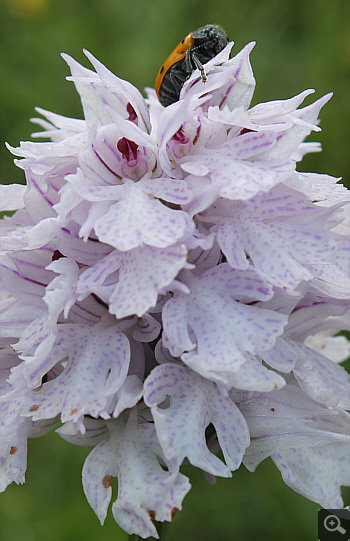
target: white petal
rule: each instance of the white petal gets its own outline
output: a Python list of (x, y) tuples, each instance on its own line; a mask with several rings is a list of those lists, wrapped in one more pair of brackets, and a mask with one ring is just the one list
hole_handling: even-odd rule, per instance
[(187, 478), (180, 474), (172, 476), (160, 466), (157, 455), (161, 454), (153, 424), (137, 424), (134, 415), (130, 416), (127, 426), (121, 420), (108, 422), (110, 433), (109, 439), (95, 447), (86, 460), (83, 469), (83, 487), (88, 500), (102, 524), (105, 518), (112, 493), (111, 483), (114, 476), (118, 476), (118, 496), (112, 507), (114, 517), (117, 523), (129, 534), (137, 534), (144, 538), (151, 536), (158, 538), (158, 534), (152, 522), (151, 518), (161, 521), (171, 521), (175, 512), (180, 509), (183, 498), (190, 489), (190, 485)]
[(118, 331), (116, 327), (100, 330), (95, 330), (90, 327), (65, 325), (65, 333), (61, 333), (57, 346), (50, 355), (52, 364), (61, 360), (65, 357), (69, 358), (64, 370), (58, 377), (44, 384), (38, 389), (33, 390), (25, 399), (23, 409), (23, 415), (30, 416), (35, 420), (52, 418), (60, 413), (62, 422), (71, 421), (76, 422), (84, 415), (108, 417), (108, 408), (109, 400), (121, 387), (126, 377), (129, 365), (130, 349), (128, 340), (124, 334)]
[[(231, 476), (230, 471), (238, 468), (245, 450), (249, 442), (249, 436), (247, 428), (241, 415), (235, 404), (227, 397), (222, 394), (214, 383), (208, 381), (187, 368), (173, 364), (164, 364), (152, 370), (144, 385), (146, 405), (150, 406), (155, 423), (158, 437), (165, 456), (169, 460), (174, 459), (179, 468), (185, 456), (194, 465), (212, 474), (227, 477)], [(205, 439), (205, 431), (210, 422), (214, 427), (227, 464), (227, 467), (213, 454), (208, 449)], [(170, 407), (160, 405), (170, 398)]]
[(302, 344), (298, 344), (300, 356), (294, 370), (294, 374), (303, 390), (313, 399), (326, 405), (332, 408), (337, 407), (346, 409), (350, 409), (350, 376), (342, 366), (338, 365), (312, 349)]
[(7, 185), (1, 184), (0, 187), (0, 211), (14, 210), (24, 208), (25, 204), (23, 199), (26, 191), (27, 187), (22, 185), (16, 184)]

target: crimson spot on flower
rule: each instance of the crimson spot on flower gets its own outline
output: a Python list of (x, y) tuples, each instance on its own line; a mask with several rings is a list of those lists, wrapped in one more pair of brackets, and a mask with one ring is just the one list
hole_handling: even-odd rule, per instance
[(117, 146), (118, 150), (122, 153), (123, 157), (129, 162), (137, 159), (138, 147), (138, 145), (132, 141), (128, 140), (127, 138), (123, 137), (118, 141)]
[(127, 111), (129, 115), (128, 120), (135, 123), (137, 126), (137, 122), (138, 118), (135, 110), (131, 104), (132, 103), (128, 103), (126, 107)]

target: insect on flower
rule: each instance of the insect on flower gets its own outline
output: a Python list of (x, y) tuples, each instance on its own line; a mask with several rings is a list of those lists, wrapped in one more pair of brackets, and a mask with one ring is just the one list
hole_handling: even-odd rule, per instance
[(224, 30), (219, 25), (206, 25), (193, 32), (189, 33), (173, 51), (162, 66), (156, 79), (155, 87), (159, 100), (164, 107), (178, 100), (182, 86), (195, 69), (199, 69), (201, 74), (202, 81), (206, 82), (207, 79), (203, 65), (218, 54), (228, 44), (229, 39)]

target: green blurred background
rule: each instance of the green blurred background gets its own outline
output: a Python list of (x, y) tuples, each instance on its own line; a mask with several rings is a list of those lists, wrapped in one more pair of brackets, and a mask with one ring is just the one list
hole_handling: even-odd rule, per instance
[[(89, 68), (89, 63), (81, 51), (85, 47), (117, 75), (130, 81), (142, 91), (145, 86), (153, 86), (159, 68), (168, 55), (187, 33), (207, 23), (220, 23), (235, 42), (234, 55), (249, 41), (257, 42), (251, 58), (257, 84), (253, 103), (288, 98), (307, 88), (316, 88), (316, 93), (306, 99), (305, 105), (331, 91), (335, 95), (320, 113), (322, 132), (313, 134), (307, 139), (322, 142), (323, 152), (306, 156), (298, 170), (326, 173), (341, 178), (349, 187), (350, 109), (349, 89), (350, 61), (350, 2), (345, 0), (174, 0), (1, 0), (1, 67), (0, 76), (1, 110), (0, 179), (2, 183), (24, 182), (22, 172), (13, 165), (11, 156), (4, 147), (4, 140), (17, 147), (20, 140), (28, 140), (37, 127), (28, 121), (37, 106), (68, 116), (81, 118), (82, 113), (79, 99), (72, 84), (64, 80), (70, 72), (58, 53), (65, 51)], [(233, 474), (233, 479), (219, 479), (215, 486), (208, 485), (199, 471), (190, 467), (183, 472), (190, 476), (193, 488), (184, 501), (184, 510), (177, 514), (169, 531), (169, 541), (247, 541), (312, 540), (317, 538), (317, 505), (304, 499), (284, 485), (276, 468), (268, 459), (252, 474), (243, 468)], [(54, 433), (29, 442), (28, 471), (24, 488), (12, 484), (0, 498), (0, 541), (83, 541), (126, 540), (126, 536), (115, 523), (110, 512), (103, 529), (86, 501), (81, 486), (81, 470), (87, 451), (67, 444)], [(350, 494), (344, 492), (346, 503), (350, 505)]]

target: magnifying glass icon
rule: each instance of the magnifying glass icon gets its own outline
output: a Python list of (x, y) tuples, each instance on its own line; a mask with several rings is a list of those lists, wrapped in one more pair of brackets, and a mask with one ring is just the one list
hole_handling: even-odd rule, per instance
[(341, 527), (340, 522), (340, 518), (335, 515), (328, 515), (324, 520), (324, 526), (328, 531), (333, 532), (337, 531), (342, 534), (343, 534), (347, 533), (345, 529)]

